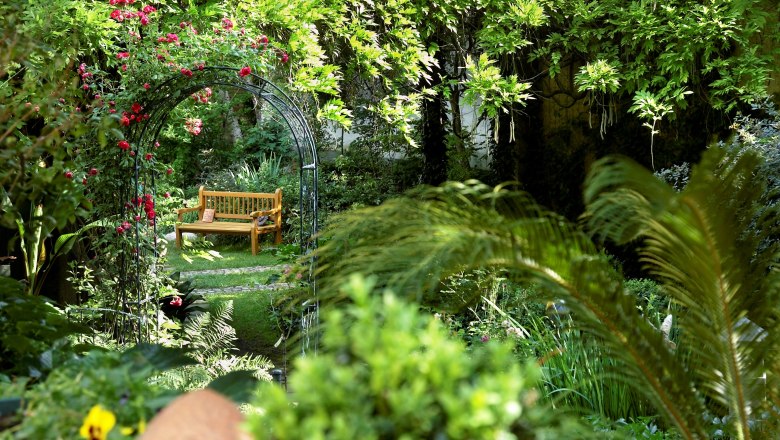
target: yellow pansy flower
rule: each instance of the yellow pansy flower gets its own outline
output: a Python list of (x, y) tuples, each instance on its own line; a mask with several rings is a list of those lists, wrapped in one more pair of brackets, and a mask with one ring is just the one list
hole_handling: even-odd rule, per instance
[(81, 437), (90, 440), (105, 440), (108, 434), (115, 425), (116, 423), (116, 416), (109, 410), (104, 409), (101, 405), (94, 405), (86, 417), (82, 426), (79, 432)]

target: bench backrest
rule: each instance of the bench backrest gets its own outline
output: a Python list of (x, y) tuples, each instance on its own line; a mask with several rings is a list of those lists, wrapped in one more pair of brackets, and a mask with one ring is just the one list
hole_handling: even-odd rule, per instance
[(203, 219), (203, 209), (215, 209), (214, 219), (232, 219), (251, 220), (250, 212), (261, 210), (270, 210), (281, 206), (281, 200), (282, 192), (279, 187), (274, 193), (261, 193), (216, 191), (206, 190), (202, 185), (199, 190), (199, 200), (201, 208), (199, 212), (199, 219)]

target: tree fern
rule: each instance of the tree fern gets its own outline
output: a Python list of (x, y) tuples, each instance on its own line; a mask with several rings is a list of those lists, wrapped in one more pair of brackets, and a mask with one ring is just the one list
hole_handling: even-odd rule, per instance
[[(759, 437), (777, 427), (776, 417), (757, 424), (758, 418), (775, 412), (769, 402), (777, 402), (778, 341), (774, 337), (778, 320), (777, 279), (772, 251), (756, 254), (754, 245), (762, 238), (745, 232), (747, 223), (763, 220), (754, 214), (760, 189), (753, 172), (758, 162), (748, 154), (731, 164), (718, 152), (708, 152), (702, 164), (697, 167), (687, 190), (679, 194), (637, 165), (625, 159), (607, 159), (597, 163), (586, 185), (587, 227), (597, 237), (625, 243), (638, 240), (644, 262), (686, 310), (677, 320), (682, 333), (682, 343), (674, 350), (664, 336), (638, 313), (634, 298), (623, 288), (622, 279), (581, 229), (537, 205), (526, 194), (501, 187), (493, 189), (475, 182), (452, 183), (439, 188), (427, 188), (376, 207), (345, 213), (330, 223), (336, 226), (323, 232), (325, 245), (318, 250), (321, 292), (329, 300), (329, 286), (336, 286), (352, 272), (376, 274), (381, 283), (425, 301), (436, 301), (436, 285), (447, 275), (464, 269), (490, 267), (505, 271), (508, 277), (540, 283), (540, 299), (565, 299), (582, 328), (601, 340), (605, 351), (619, 362), (619, 374), (647, 396), (684, 438), (708, 438), (711, 427), (707, 414), (731, 414), (729, 422), (735, 438)], [(759, 378), (768, 370), (766, 388)]]

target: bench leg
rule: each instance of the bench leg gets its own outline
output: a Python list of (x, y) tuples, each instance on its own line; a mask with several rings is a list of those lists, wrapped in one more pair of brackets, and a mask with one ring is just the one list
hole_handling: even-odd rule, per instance
[(182, 244), (182, 233), (180, 229), (179, 229), (177, 225), (175, 228), (176, 238), (176, 246), (177, 248), (181, 248)]
[(249, 235), (251, 235), (251, 241), (252, 253), (253, 255), (257, 255), (258, 249), (258, 234), (253, 232)]
[(282, 234), (281, 227), (279, 228), (277, 228), (275, 236), (275, 244), (277, 245), (281, 243), (282, 241)]

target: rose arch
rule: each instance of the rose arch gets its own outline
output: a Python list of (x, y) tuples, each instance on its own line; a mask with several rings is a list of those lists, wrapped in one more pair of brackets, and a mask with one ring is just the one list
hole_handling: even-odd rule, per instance
[[(180, 103), (205, 87), (222, 86), (240, 89), (250, 93), (270, 105), (280, 116), (289, 129), (297, 155), (300, 177), (300, 233), (301, 255), (309, 255), (317, 246), (316, 233), (318, 229), (318, 157), (312, 131), (302, 112), (289, 96), (277, 86), (258, 75), (241, 73), (236, 68), (224, 67), (205, 67), (191, 75), (175, 75), (147, 93), (145, 102), (141, 102), (145, 116), (144, 122), (130, 125), (126, 138), (139, 150), (135, 157), (135, 170), (132, 187), (128, 187), (130, 197), (134, 200), (142, 196), (139, 183), (143, 182), (147, 192), (149, 185), (154, 196), (154, 173), (143, 175), (141, 163), (144, 151), (151, 151), (172, 110)], [(148, 270), (140, 266), (140, 257), (137, 251), (133, 262), (128, 262), (128, 272), (135, 272), (135, 285), (127, 289), (127, 306), (136, 305), (138, 317), (150, 316), (157, 304), (153, 300), (155, 292), (149, 292), (141, 284), (139, 274), (141, 270)], [(302, 317), (303, 348), (316, 351), (317, 342), (313, 332), (308, 332), (318, 324), (318, 306), (316, 300), (316, 284), (313, 276), (315, 259), (309, 259), (308, 283), (312, 298), (304, 304)], [(140, 324), (135, 340), (143, 341), (145, 333)], [(136, 242), (138, 244), (140, 231), (136, 228)]]

